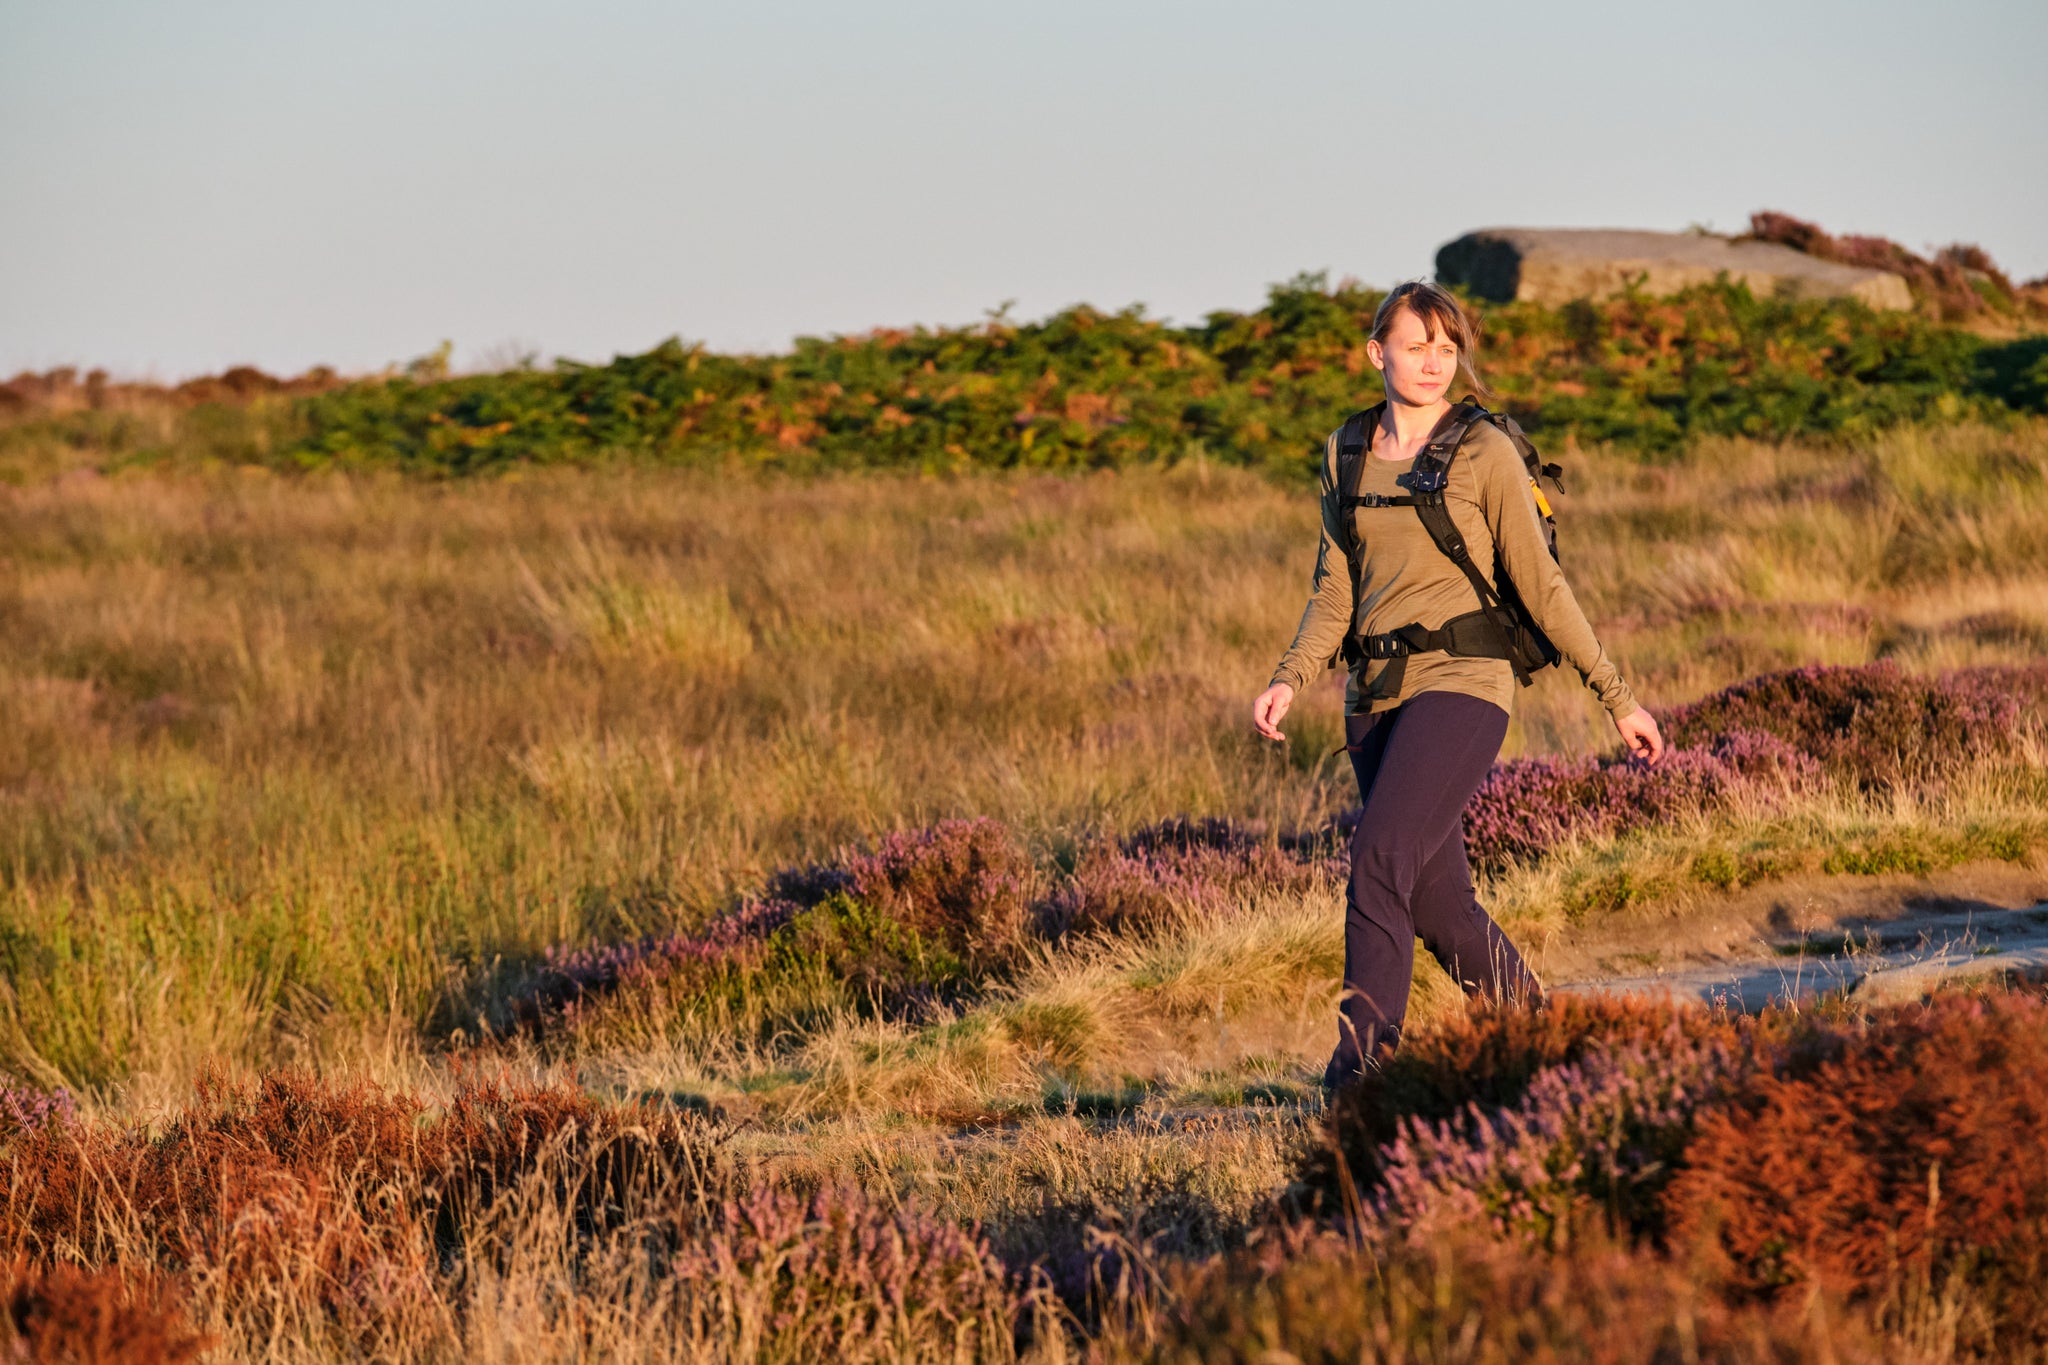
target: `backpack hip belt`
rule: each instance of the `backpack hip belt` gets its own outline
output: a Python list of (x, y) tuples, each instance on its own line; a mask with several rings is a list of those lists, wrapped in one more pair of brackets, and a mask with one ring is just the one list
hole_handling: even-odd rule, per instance
[(1441, 652), (1461, 657), (1510, 658), (1484, 611), (1474, 611), (1452, 618), (1434, 630), (1413, 623), (1388, 633), (1356, 635), (1355, 659), (1391, 660), (1422, 652)]

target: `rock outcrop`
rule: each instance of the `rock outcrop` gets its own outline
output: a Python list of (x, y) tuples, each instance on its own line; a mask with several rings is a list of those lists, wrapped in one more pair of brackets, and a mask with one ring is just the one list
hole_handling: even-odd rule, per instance
[(1905, 280), (1892, 272), (1825, 261), (1779, 244), (1702, 234), (1602, 229), (1493, 228), (1471, 232), (1441, 247), (1436, 258), (1436, 278), (1495, 301), (1527, 300), (1554, 306), (1579, 298), (1604, 298), (1635, 287), (1650, 295), (1664, 295), (1725, 276), (1765, 297), (1785, 290), (1798, 297), (1854, 297), (1877, 309), (1910, 309), (1914, 302)]

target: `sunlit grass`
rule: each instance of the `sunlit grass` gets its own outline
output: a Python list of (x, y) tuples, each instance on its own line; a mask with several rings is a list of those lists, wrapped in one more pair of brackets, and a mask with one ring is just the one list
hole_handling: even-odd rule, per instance
[[(479, 986), (547, 947), (687, 926), (769, 872), (853, 840), (955, 814), (992, 814), (1024, 832), (1040, 858), (1173, 814), (1230, 814), (1304, 826), (1351, 802), (1333, 679), (1297, 705), (1287, 748), (1256, 743), (1243, 719), (1299, 612), (1314, 538), (1311, 499), (1248, 475), (1190, 466), (1068, 478), (831, 478), (798, 483), (628, 470), (432, 486), (373, 478), (137, 474), (19, 487), (0, 500), (0, 956), (0, 1045), (12, 1070), (73, 1083), (187, 1074), (206, 1056), (252, 1063), (362, 1051), (346, 1038), (434, 1037), (465, 1022)], [(2039, 562), (2048, 432), (1903, 429), (1854, 450), (1714, 442), (1664, 464), (1567, 450), (1572, 496), (1561, 504), (1565, 561), (1605, 642), (1652, 704), (1672, 704), (1769, 667), (1890, 657), (1924, 668), (2035, 657), (2048, 628), (2048, 581)], [(1607, 744), (1606, 723), (1574, 679), (1552, 674), (1519, 698), (1508, 753), (1581, 753)]]

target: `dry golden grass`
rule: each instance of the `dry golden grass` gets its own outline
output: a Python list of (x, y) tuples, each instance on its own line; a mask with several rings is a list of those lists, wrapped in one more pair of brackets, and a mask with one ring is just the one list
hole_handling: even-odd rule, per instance
[[(295, 1062), (451, 1104), (464, 1065), (723, 1114), (736, 1162), (762, 1180), (856, 1185), (882, 1208), (914, 1205), (983, 1224), (1011, 1264), (1043, 1263), (1070, 1303), (1146, 1318), (1157, 1264), (1238, 1245), (1280, 1189), (1321, 1106), (1308, 1084), (1326, 1047), (1340, 951), (1337, 883), (1316, 877), (1178, 905), (1140, 928), (1041, 946), (1001, 984), (908, 1019), (843, 1008), (773, 1037), (707, 1036), (654, 1015), (588, 1049), (451, 1038), (540, 950), (688, 926), (771, 871), (888, 830), (964, 813), (1006, 820), (1049, 867), (1096, 839), (1185, 813), (1309, 825), (1355, 799), (1329, 750), (1341, 729), (1334, 678), (1300, 703), (1285, 750), (1254, 743), (1244, 719), (1300, 608), (1314, 535), (1311, 498), (1247, 476), (1187, 466), (1105, 477), (753, 481), (625, 470), (447, 485), (243, 474), (77, 478), (0, 492), (0, 1073), (77, 1087), (90, 1120), (166, 1122), (210, 1061), (241, 1072)], [(2048, 647), (2048, 427), (1900, 431), (1855, 451), (1724, 443), (1657, 466), (1609, 452), (1565, 452), (1574, 496), (1562, 502), (1566, 563), (1604, 639), (1651, 705), (1674, 704), (1773, 666), (1892, 657), (1915, 669), (2035, 659)], [(306, 1266), (254, 1297), (190, 1272), (191, 1315), (228, 1360), (727, 1360), (773, 1294), (699, 1299), (651, 1281), (635, 1240), (665, 1216), (654, 1191), (614, 1235), (582, 1237), (559, 1170), (544, 1166), (460, 1230), (459, 1273), (408, 1287), (344, 1346)], [(2022, 867), (2048, 840), (2042, 754), (2023, 745), (1937, 789), (1868, 796), (1837, 789), (1572, 844), (1481, 889), (1540, 965), (1590, 962), (1619, 942), (1684, 953), (1746, 877), (1827, 876), (1832, 860), (1921, 871), (1992, 857)], [(1521, 697), (1508, 752), (1577, 754), (1606, 746), (1604, 720), (1573, 679), (1551, 675)], [(1462, 1008), (1447, 980), (1425, 963), (1414, 1013), (1425, 1026)]]
[[(1078, 838), (1181, 813), (1228, 813), (1305, 824), (1348, 802), (1348, 776), (1323, 757), (1339, 732), (1334, 680), (1298, 706), (1287, 750), (1256, 744), (1242, 718), (1300, 608), (1313, 536), (1311, 498), (1246, 476), (1189, 466), (1117, 476), (756, 482), (631, 470), (450, 485), (242, 474), (68, 480), (0, 492), (0, 911), (9, 981), (0, 1003), (5, 1066), (44, 1081), (178, 1083), (205, 1056), (253, 1063), (376, 1056), (456, 1025), (493, 972), (546, 947), (685, 925), (766, 871), (874, 832), (957, 813), (1000, 816), (1054, 857)], [(1723, 443), (1660, 466), (1599, 452), (1566, 453), (1574, 496), (1563, 505), (1566, 562), (1607, 643), (1652, 703), (1672, 703), (1773, 665), (1895, 656), (1915, 668), (2032, 657), (2048, 637), (2048, 581), (2038, 560), (2048, 428), (1897, 431), (1855, 451)], [(1581, 752), (1605, 743), (1604, 721), (1573, 680), (1553, 675), (1522, 697), (1509, 752)]]

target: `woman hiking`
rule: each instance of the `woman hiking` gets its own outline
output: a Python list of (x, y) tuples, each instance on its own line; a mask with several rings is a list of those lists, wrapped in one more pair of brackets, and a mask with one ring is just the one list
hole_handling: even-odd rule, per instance
[[(1476, 328), (1461, 304), (1438, 285), (1417, 281), (1395, 287), (1376, 311), (1366, 354), (1384, 380), (1384, 400), (1329, 437), (1322, 466), (1320, 539), (1309, 599), (1293, 642), (1252, 709), (1257, 731), (1274, 741), (1295, 696), (1357, 632), (1346, 693), (1345, 737), (1364, 807), (1352, 840), (1339, 1042), (1323, 1076), (1326, 1090), (1341, 1085), (1397, 1047), (1410, 992), (1416, 936), (1464, 990), (1497, 998), (1540, 999), (1541, 987), (1512, 943), (1475, 899), (1461, 825), (1462, 810), (1492, 765), (1506, 731), (1519, 665), (1511, 664), (1475, 583), (1438, 544), (1414, 506), (1415, 494), (1438, 490), (1473, 565), (1493, 585), (1503, 568), (1535, 623), (1602, 701), (1629, 752), (1654, 765), (1665, 750), (1657, 724), (1637, 702), (1591, 630), (1547, 545), (1528, 471), (1512, 440), (1489, 420), (1472, 420), (1459, 447), (1425, 452), (1440, 425), (1459, 420), (1448, 393), (1460, 370), (1483, 392), (1472, 365)], [(1340, 439), (1366, 442), (1354, 499), (1339, 491)], [(1344, 517), (1356, 517), (1356, 590), (1345, 547)]]

